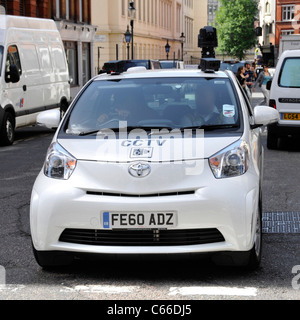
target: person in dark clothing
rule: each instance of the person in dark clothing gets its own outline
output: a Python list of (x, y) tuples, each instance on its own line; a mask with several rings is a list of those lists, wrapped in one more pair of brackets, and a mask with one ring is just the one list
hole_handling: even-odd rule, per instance
[(248, 93), (246, 87), (247, 86), (246, 77), (244, 76), (245, 68), (242, 66), (241, 65), (238, 69), (237, 73), (236, 75), (237, 79), (247, 95), (248, 97)]
[(255, 80), (255, 73), (252, 69), (250, 63), (246, 62), (244, 66), (245, 66), (245, 68), (244, 75), (247, 81), (247, 85), (250, 92), (252, 94), (253, 83)]

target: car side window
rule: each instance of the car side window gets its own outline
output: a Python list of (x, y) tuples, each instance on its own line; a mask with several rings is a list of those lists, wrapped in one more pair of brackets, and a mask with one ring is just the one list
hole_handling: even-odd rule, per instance
[(20, 75), (22, 74), (22, 71), (20, 58), (18, 49), (16, 45), (12, 45), (8, 47), (6, 62), (6, 72), (10, 72), (10, 69), (11, 65), (16, 65)]

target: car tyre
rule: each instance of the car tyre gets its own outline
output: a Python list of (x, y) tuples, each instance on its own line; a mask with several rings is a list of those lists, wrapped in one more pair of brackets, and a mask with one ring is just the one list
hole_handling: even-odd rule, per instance
[(33, 245), (32, 246), (34, 256), (38, 264), (43, 268), (50, 268), (57, 267), (66, 266), (70, 265), (73, 261), (73, 256), (64, 252), (56, 251), (39, 251), (35, 249)]
[(12, 114), (8, 112), (7, 112), (4, 114), (2, 126), (0, 132), (0, 144), (4, 146), (8, 146), (13, 144), (15, 136), (15, 123), (14, 118)]

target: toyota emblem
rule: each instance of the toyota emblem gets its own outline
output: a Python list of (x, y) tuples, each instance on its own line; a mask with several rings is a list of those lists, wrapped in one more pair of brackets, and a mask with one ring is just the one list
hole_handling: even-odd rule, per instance
[(138, 162), (140, 163), (135, 163), (131, 165), (130, 166), (128, 170), (131, 176), (139, 178), (141, 178), (145, 177), (149, 175), (151, 171), (151, 168), (149, 164), (145, 163)]

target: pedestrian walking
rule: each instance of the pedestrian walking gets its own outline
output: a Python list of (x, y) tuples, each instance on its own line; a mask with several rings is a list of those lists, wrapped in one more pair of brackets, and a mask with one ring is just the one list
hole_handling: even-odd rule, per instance
[(247, 79), (244, 74), (245, 72), (245, 68), (244, 66), (240, 66), (238, 69), (236, 76), (240, 84), (244, 90), (249, 99), (251, 98), (251, 94), (247, 85)]
[(255, 80), (255, 73), (252, 68), (250, 63), (248, 62), (246, 62), (244, 66), (245, 66), (245, 68), (244, 75), (247, 81), (247, 86), (250, 92), (250, 96), (252, 95), (253, 83)]
[(272, 79), (272, 78), (269, 72), (267, 64), (263, 66), (263, 71), (261, 71), (256, 82), (254, 86), (254, 91), (258, 84), (264, 96), (264, 99), (263, 104), (269, 105), (269, 90), (266, 89), (266, 85), (268, 81)]

